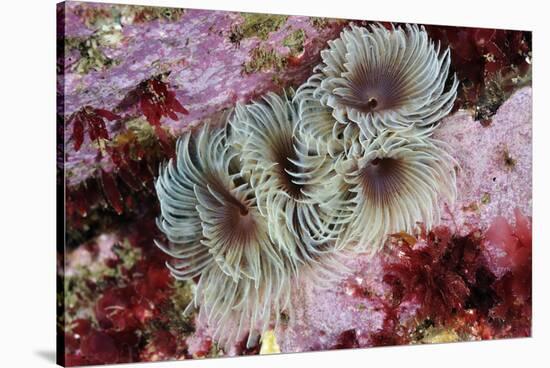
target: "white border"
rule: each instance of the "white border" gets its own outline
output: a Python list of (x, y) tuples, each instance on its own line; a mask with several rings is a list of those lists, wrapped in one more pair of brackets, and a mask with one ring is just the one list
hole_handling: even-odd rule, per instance
[[(50, 0), (2, 1), (0, 76), (0, 121), (1, 193), (0, 208), (2, 213), (0, 267), (0, 367), (33, 367), (52, 366), (55, 346), (55, 118), (55, 0)], [(548, 45), (550, 38), (548, 12), (541, 1), (497, 1), (461, 0), (452, 2), (399, 0), (385, 1), (359, 1), (355, 0), (317, 1), (280, 0), (268, 2), (248, 0), (195, 0), (129, 1), (113, 1), (120, 3), (263, 12), (469, 26), (478, 26), (532, 30), (534, 47), (534, 185), (534, 338), (431, 346), (414, 346), (238, 358), (170, 363), (154, 363), (146, 367), (301, 367), (333, 367), (348, 364), (355, 366), (492, 367), (540, 366), (539, 361), (548, 361), (548, 343), (550, 339), (550, 309), (547, 283), (550, 240), (544, 230), (548, 221), (548, 200), (550, 117), (548, 110), (550, 104), (548, 71), (550, 67)]]

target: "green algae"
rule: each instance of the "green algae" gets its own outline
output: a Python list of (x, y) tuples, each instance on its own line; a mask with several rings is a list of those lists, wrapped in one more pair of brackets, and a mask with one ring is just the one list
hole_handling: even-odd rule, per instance
[(284, 87), (284, 82), (277, 74), (273, 74), (271, 78), (271, 80), (273, 83), (275, 85), (279, 87)]
[(103, 54), (99, 47), (99, 44), (95, 38), (92, 37), (88, 39), (71, 38), (67, 39), (65, 44), (68, 51), (76, 50), (80, 53), (80, 58), (75, 63), (71, 65), (71, 70), (80, 74), (85, 74), (92, 70), (101, 71), (109, 67), (114, 64), (113, 60)]
[(193, 300), (193, 289), (192, 282), (179, 280), (179, 281), (174, 282), (171, 296), (168, 303), (165, 305), (161, 306), (161, 315), (165, 317), (167, 322), (159, 323), (156, 321), (152, 321), (153, 325), (152, 328), (163, 329), (167, 328), (170, 330), (181, 336), (187, 336), (195, 331), (194, 321), (194, 317), (193, 313), (186, 314), (182, 313)]
[(83, 4), (80, 8), (79, 16), (87, 27), (93, 29), (99, 29), (104, 26), (109, 26), (115, 24), (129, 24), (149, 22), (157, 20), (167, 22), (173, 22), (179, 20), (185, 13), (186, 9), (165, 7), (149, 6), (123, 5), (114, 5), (102, 7), (94, 7)]
[(276, 31), (287, 22), (288, 16), (280, 15), (261, 14), (251, 13), (241, 13), (244, 21), (239, 27), (239, 32), (243, 38), (247, 38), (256, 36), (263, 40), (267, 40), (269, 33)]
[(486, 205), (490, 203), (491, 199), (490, 193), (486, 192), (482, 195), (480, 202), (484, 205)]
[[(129, 156), (133, 161), (140, 161), (145, 151), (150, 160), (162, 160), (165, 154), (154, 127), (147, 121), (145, 117), (141, 116), (136, 118), (131, 119), (124, 122), (125, 129), (113, 138), (107, 145), (112, 148), (118, 149), (122, 148), (128, 150)], [(167, 127), (160, 127), (159, 129), (163, 130), (167, 137), (171, 140), (173, 137)]]
[(334, 18), (312, 17), (310, 17), (310, 22), (311, 24), (316, 30), (321, 31), (326, 28), (330, 26), (332, 24), (344, 23), (347, 21), (346, 20)]
[(302, 53), (304, 49), (305, 33), (303, 29), (298, 29), (290, 34), (283, 39), (283, 45), (289, 48), (291, 55), (298, 55)]
[(120, 29), (115, 27), (105, 28), (99, 31), (86, 38), (78, 37), (73, 37), (65, 39), (65, 53), (75, 50), (79, 52), (79, 58), (70, 67), (71, 71), (81, 74), (85, 74), (93, 70), (98, 71), (102, 71), (119, 63), (118, 61), (110, 58), (104, 54), (102, 47), (108, 47), (115, 46), (122, 40), (122, 34)]
[(532, 68), (530, 67), (524, 71), (520, 71), (517, 67), (513, 66), (505, 73), (500, 72), (490, 77), (485, 81), (485, 85), (474, 107), (474, 119), (480, 121), (485, 126), (491, 124), (491, 119), (498, 109), (514, 92), (523, 87), (530, 86), (532, 81)]
[(321, 30), (326, 27), (329, 23), (329, 21), (327, 18), (317, 17), (312, 17), (311, 16), (310, 21), (314, 28), (318, 29), (316, 30)]
[(160, 151), (160, 149), (155, 131), (152, 125), (147, 121), (145, 117), (139, 117), (132, 119), (125, 122), (125, 130), (116, 136), (112, 141), (111, 146), (118, 147), (126, 145), (130, 146), (130, 157), (137, 159), (139, 157), (132, 152), (132, 148), (139, 148), (141, 151), (144, 150), (150, 151), (156, 154)]
[(83, 3), (79, 6), (78, 15), (79, 17), (88, 28), (94, 29), (98, 29), (105, 25), (109, 25), (116, 21), (118, 12), (117, 10), (118, 6), (114, 6), (96, 7), (90, 4)]
[(461, 341), (461, 337), (457, 333), (457, 332), (452, 329), (448, 328), (441, 328), (431, 327), (426, 330), (423, 338), (418, 342), (422, 344), (438, 344), (443, 343), (456, 342)]
[(215, 342), (213, 341), (211, 345), (210, 349), (206, 356), (210, 358), (223, 357), (225, 354), (224, 350)]
[(179, 20), (185, 13), (185, 9), (164, 7), (146, 6), (132, 6), (134, 5), (122, 7), (121, 16), (130, 18), (133, 22), (137, 23), (146, 22), (157, 20), (169, 22), (173, 22)]
[(285, 68), (287, 64), (286, 58), (280, 55), (272, 49), (268, 49), (263, 47), (256, 47), (250, 51), (250, 56), (251, 58), (248, 62), (244, 63), (242, 71), (245, 74), (250, 74), (256, 72), (275, 71), (279, 71)]
[(239, 47), (241, 41), (244, 37), (241, 27), (239, 25), (235, 25), (231, 27), (231, 32), (229, 36), (229, 41)]

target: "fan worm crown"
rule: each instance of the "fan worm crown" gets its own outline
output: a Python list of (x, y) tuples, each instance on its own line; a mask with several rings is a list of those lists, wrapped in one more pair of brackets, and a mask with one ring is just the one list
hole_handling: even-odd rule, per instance
[(339, 164), (337, 170), (345, 176), (349, 192), (354, 194), (349, 200), (355, 206), (353, 220), (347, 230), (344, 242), (355, 243), (358, 250), (377, 251), (382, 247), (388, 235), (401, 231), (411, 232), (417, 222), (423, 222), (428, 229), (440, 218), (440, 197), (452, 203), (456, 196), (455, 161), (446, 151), (444, 143), (431, 138), (411, 135), (406, 131), (397, 132), (385, 129), (372, 139), (361, 139), (361, 149)]
[(161, 169), (156, 185), (157, 193), (161, 206), (161, 215), (158, 221), (159, 226), (170, 242), (168, 246), (157, 243), (163, 250), (174, 258), (174, 262), (167, 264), (173, 275), (179, 279), (199, 278), (194, 305), (202, 304), (201, 312), (217, 331), (215, 336), (226, 342), (234, 342), (243, 332), (254, 331), (261, 322), (260, 330), (265, 329), (273, 314), (278, 315), (288, 300), (288, 265), (285, 257), (270, 239), (265, 218), (259, 213), (252, 188), (240, 175), (239, 163), (232, 148), (226, 144), (225, 131), (206, 124), (193, 133), (189, 132), (181, 137), (177, 145), (177, 161), (171, 161)]
[(402, 231), (411, 232), (419, 221), (429, 228), (440, 219), (440, 199), (452, 202), (456, 195), (455, 162), (444, 143), (430, 137), (440, 119), (449, 113), (456, 97), (457, 81), (455, 76), (449, 77), (450, 53), (429, 40), (423, 27), (407, 25), (389, 30), (381, 26), (348, 28), (321, 53), (323, 63), (314, 69), (314, 74), (296, 91), (281, 96), (271, 93), (248, 105), (237, 104), (225, 126), (220, 128), (205, 124), (184, 134), (177, 142), (177, 157), (161, 167), (156, 187), (161, 209), (157, 224), (169, 242), (157, 245), (174, 259), (167, 265), (176, 279), (198, 280), (193, 306), (201, 305), (199, 313), (214, 329), (214, 336), (222, 344), (234, 343), (248, 333), (248, 345), (285, 311), (293, 314), (289, 296), (292, 283), (306, 281), (325, 288), (348, 271), (345, 264), (351, 252), (373, 252), (381, 250), (389, 234)]
[(288, 99), (286, 95), (280, 97), (274, 94), (268, 94), (263, 100), (247, 105), (245, 115), (238, 114), (231, 124), (240, 137), (246, 137), (242, 144), (241, 160), (244, 176), (249, 176), (257, 198), (259, 210), (267, 218), (270, 237), (289, 253), (299, 263), (316, 259), (316, 254), (332, 250), (336, 240), (349, 218), (349, 211), (341, 204), (343, 178), (335, 174), (332, 158), (312, 138), (300, 130), (296, 103)]
[(331, 108), (335, 119), (344, 124), (352, 122), (358, 124), (366, 135), (373, 136), (382, 128), (401, 129), (413, 125), (420, 129), (417, 133), (423, 133), (451, 111), (455, 98), (458, 82), (454, 75), (446, 90), (450, 64), (450, 53), (448, 49), (440, 53), (440, 46), (430, 41), (424, 28), (413, 25), (406, 25), (404, 29), (400, 27), (389, 30), (381, 26), (372, 26), (368, 29), (354, 26), (343, 31), (340, 38), (329, 42), (329, 48), (321, 53), (323, 61), (321, 70), (324, 77), (316, 92), (320, 97), (320, 101)]

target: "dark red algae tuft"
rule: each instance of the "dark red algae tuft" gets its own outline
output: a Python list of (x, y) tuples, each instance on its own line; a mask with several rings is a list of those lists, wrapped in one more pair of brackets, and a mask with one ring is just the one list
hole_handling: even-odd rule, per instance
[[(120, 232), (121, 242), (111, 246), (112, 255), (103, 261), (103, 265), (98, 265), (93, 277), (85, 273), (82, 278), (74, 277), (66, 292), (66, 297), (75, 301), (77, 310), (91, 310), (91, 315), (68, 321), (65, 332), (66, 348), (65, 362), (67, 366), (124, 363), (135, 362), (143, 360), (176, 359), (186, 359), (187, 349), (185, 339), (192, 330), (192, 325), (181, 316), (179, 303), (188, 304), (190, 295), (175, 284), (164, 264), (166, 259), (163, 253), (155, 247), (151, 247), (152, 237), (156, 235), (154, 222), (146, 221), (141, 224), (143, 232), (139, 234), (133, 231), (126, 234)], [(91, 255), (101, 253), (96, 244), (90, 244)]]
[(179, 119), (176, 113), (187, 114), (189, 113), (177, 99), (174, 91), (169, 88), (170, 86), (166, 80), (168, 73), (154, 76), (139, 83), (135, 89), (129, 92), (126, 96), (120, 103), (117, 108), (121, 110), (127, 109), (134, 105), (139, 105), (140, 110), (145, 116), (150, 124), (154, 126), (160, 126), (162, 117), (168, 117), (175, 121)]
[(72, 114), (68, 119), (68, 123), (73, 125), (71, 138), (72, 138), (75, 152), (79, 150), (84, 140), (84, 133), (87, 132), (90, 140), (99, 142), (100, 139), (109, 140), (109, 135), (106, 126), (105, 120), (112, 121), (120, 119), (119, 116), (105, 109), (95, 108), (91, 106), (84, 106), (78, 111)]
[[(486, 232), (474, 231), (466, 236), (456, 236), (446, 227), (438, 227), (424, 236), (420, 235), (417, 243), (413, 246), (406, 242), (400, 242), (398, 246), (398, 257), (384, 267), (384, 281), (391, 286), (391, 306), (396, 307), (406, 301), (419, 301), (420, 307), (416, 313), (416, 321), (428, 321), (437, 327), (453, 330), (459, 334), (467, 334), (482, 339), (529, 336), (531, 332), (531, 219), (516, 211), (515, 226), (511, 226), (509, 222), (503, 218), (495, 218), (492, 224)], [(376, 338), (382, 345), (386, 339), (404, 335), (395, 332), (402, 327), (398, 324), (384, 323), (384, 328)], [(411, 338), (414, 331), (410, 330)]]
[(454, 109), (465, 108), (475, 108), (476, 118), (486, 124), (490, 123), (490, 118), (511, 91), (516, 89), (526, 82), (530, 81), (531, 59), (531, 32), (510, 31), (506, 30), (426, 25), (427, 32), (435, 40), (441, 42), (442, 47), (449, 47), (452, 53), (453, 67), (461, 83)]

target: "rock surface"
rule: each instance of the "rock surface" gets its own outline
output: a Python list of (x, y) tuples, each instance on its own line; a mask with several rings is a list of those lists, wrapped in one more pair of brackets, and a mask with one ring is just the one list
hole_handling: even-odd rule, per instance
[(455, 204), (450, 207), (443, 221), (464, 234), (475, 228), (486, 228), (496, 216), (502, 216), (508, 219), (514, 219), (514, 211), (517, 207), (524, 215), (531, 216), (532, 212), (532, 88), (526, 87), (516, 92), (505, 102), (501, 105), (488, 126), (484, 126), (479, 122), (474, 120), (468, 111), (460, 111), (444, 119), (439, 129), (435, 131), (435, 137), (447, 143), (452, 154), (460, 165), (457, 175), (458, 198)]

